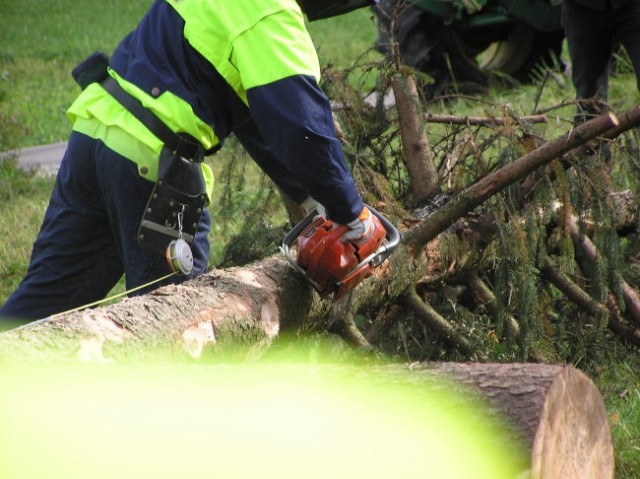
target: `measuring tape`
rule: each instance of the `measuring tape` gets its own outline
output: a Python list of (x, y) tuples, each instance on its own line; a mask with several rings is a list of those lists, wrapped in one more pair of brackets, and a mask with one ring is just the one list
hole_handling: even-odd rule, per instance
[(88, 308), (93, 307), (129, 294), (152, 285), (162, 281), (180, 273), (174, 271), (169, 274), (159, 278), (147, 283), (128, 290), (105, 298), (88, 304), (83, 305), (49, 316), (49, 318), (54, 318), (58, 317), (82, 310)]
[(183, 233), (182, 222), (185, 209), (184, 204), (182, 210), (177, 216), (178, 224), (178, 239), (170, 242), (166, 249), (165, 256), (171, 273), (152, 281), (115, 295), (87, 304), (52, 315), (50, 318), (54, 318), (99, 305), (112, 300), (119, 298), (167, 279), (176, 274), (188, 275), (191, 271), (193, 267), (193, 255), (190, 246), (183, 238)]

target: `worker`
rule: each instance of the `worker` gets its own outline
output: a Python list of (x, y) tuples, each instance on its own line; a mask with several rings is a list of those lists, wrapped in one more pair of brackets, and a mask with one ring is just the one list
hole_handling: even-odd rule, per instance
[[(571, 62), (572, 78), (578, 102), (576, 123), (581, 123), (607, 110), (609, 73), (613, 57), (619, 46), (624, 46), (635, 69), (637, 82), (640, 71), (640, 0), (564, 0), (562, 8), (562, 22), (568, 45)], [(637, 84), (640, 91), (640, 83)]]
[(213, 187), (213, 174), (202, 158), (218, 150), (229, 135), (234, 134), (249, 154), (289, 198), (309, 210), (320, 203), (332, 221), (349, 226), (344, 241), (357, 241), (375, 229), (370, 211), (363, 204), (336, 137), (329, 101), (318, 85), (320, 72), (317, 54), (305, 26), (303, 12), (313, 21), (371, 5), (371, 0), (156, 0), (133, 32), (124, 38), (109, 58), (97, 52), (73, 70), (74, 77), (83, 90), (67, 111), (73, 126), (48, 207), (33, 249), (28, 270), (20, 285), (0, 309), (1, 320), (32, 321), (99, 301), (109, 293), (124, 273), (130, 294), (142, 294), (167, 283), (177, 283), (204, 273), (208, 268), (210, 219), (207, 209)]

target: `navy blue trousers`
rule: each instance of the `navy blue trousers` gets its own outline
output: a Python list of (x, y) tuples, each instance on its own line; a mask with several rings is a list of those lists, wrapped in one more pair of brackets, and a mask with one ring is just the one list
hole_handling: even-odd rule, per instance
[[(34, 244), (27, 273), (17, 289), (0, 309), (0, 328), (42, 318), (102, 299), (106, 296), (124, 274), (128, 290), (168, 275), (170, 271), (164, 257), (145, 250), (137, 243), (137, 234), (141, 218), (154, 184), (140, 177), (135, 163), (109, 149), (100, 141), (74, 131), (70, 137), (67, 150), (62, 160), (50, 201), (39, 233)], [(208, 268), (210, 217), (206, 210), (192, 244), (194, 267), (189, 276), (176, 275), (132, 294), (142, 294), (167, 283), (177, 283), (205, 272)]]
[(640, 2), (631, 1), (619, 9), (613, 9), (608, 1), (605, 10), (590, 9), (571, 0), (565, 0), (563, 4), (562, 19), (572, 64), (572, 80), (576, 90), (577, 99), (595, 99), (595, 102), (579, 102), (578, 113), (586, 116), (601, 113), (608, 98), (608, 83), (612, 56), (618, 45), (624, 46), (633, 64), (640, 90)]

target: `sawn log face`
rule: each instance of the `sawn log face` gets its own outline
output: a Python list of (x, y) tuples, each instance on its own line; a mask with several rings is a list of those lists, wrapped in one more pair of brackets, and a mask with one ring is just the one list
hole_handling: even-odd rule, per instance
[(601, 395), (594, 383), (581, 371), (569, 365), (553, 365), (528, 363), (514, 364), (443, 363), (412, 366), (411, 371), (427, 373), (435, 371), (476, 388), (499, 412), (507, 417), (531, 448), (531, 470), (533, 479), (553, 478), (574, 479), (612, 479), (614, 475), (614, 459), (613, 442), (606, 409)]

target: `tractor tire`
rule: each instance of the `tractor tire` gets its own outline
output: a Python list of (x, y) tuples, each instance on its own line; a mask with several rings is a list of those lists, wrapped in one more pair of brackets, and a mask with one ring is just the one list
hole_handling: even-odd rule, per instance
[(451, 90), (465, 93), (474, 92), (488, 84), (490, 72), (499, 72), (523, 83), (529, 82), (534, 68), (541, 62), (552, 64), (554, 55), (559, 58), (563, 39), (562, 32), (538, 32), (525, 25), (515, 23), (498, 27), (467, 29), (462, 26), (446, 25), (439, 17), (416, 7), (408, 7), (395, 19), (394, 34), (390, 35), (391, 19), (397, 0), (382, 0), (374, 10), (378, 19), (378, 36), (375, 48), (387, 56), (391, 55), (393, 42), (397, 43), (400, 56), (403, 62), (427, 74), (434, 82), (426, 85), (425, 94), (430, 98), (442, 95)]
[[(529, 83), (532, 79), (532, 73), (541, 66), (553, 66), (560, 58), (564, 36), (563, 31), (545, 32), (536, 31), (526, 25), (515, 25), (507, 31), (505, 35), (499, 40), (490, 44), (476, 59), (479, 70), (487, 72), (498, 71), (511, 77), (522, 83)], [(463, 41), (464, 35), (459, 35), (459, 41)]]

